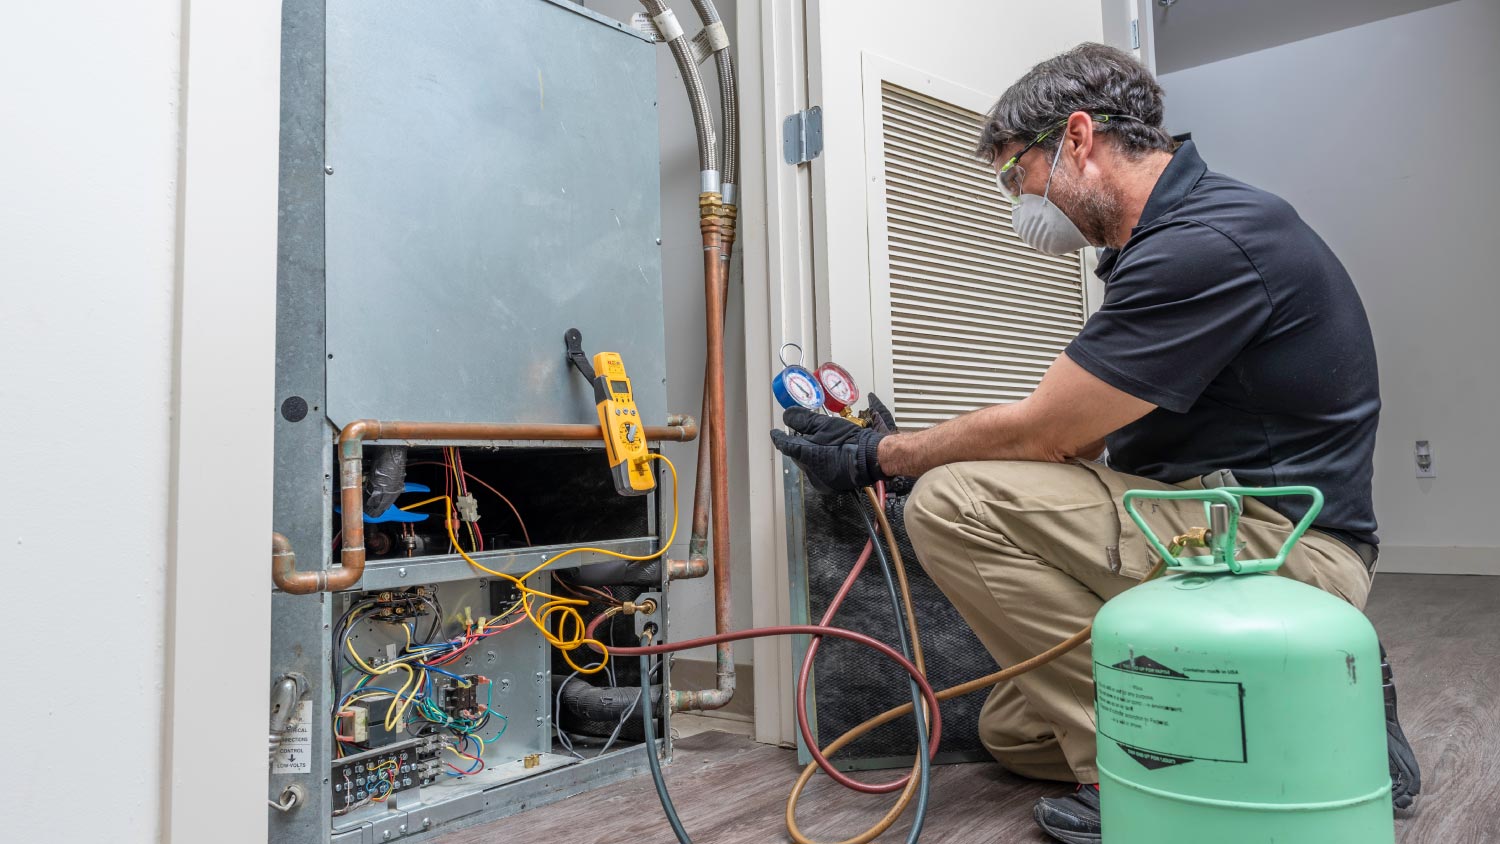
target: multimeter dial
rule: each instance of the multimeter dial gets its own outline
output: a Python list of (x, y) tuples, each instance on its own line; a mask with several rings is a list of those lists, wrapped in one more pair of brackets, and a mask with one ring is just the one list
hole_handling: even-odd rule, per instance
[(829, 410), (837, 414), (853, 404), (859, 399), (859, 391), (851, 375), (840, 366), (831, 362), (822, 364), (815, 373), (824, 392), (823, 405)]
[(789, 365), (773, 379), (773, 392), (781, 405), (788, 409), (799, 406), (813, 411), (822, 406), (825, 400), (824, 392), (816, 377), (804, 367), (796, 365)]

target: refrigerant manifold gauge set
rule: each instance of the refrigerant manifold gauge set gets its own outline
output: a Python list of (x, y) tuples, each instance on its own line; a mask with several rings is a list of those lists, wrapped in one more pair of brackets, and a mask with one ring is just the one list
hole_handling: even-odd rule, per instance
[[(786, 343), (780, 348), (779, 358), (783, 368), (772, 380), (772, 391), (781, 406), (786, 409), (797, 407), (815, 411), (823, 411), (840, 416), (858, 424), (864, 424), (850, 409), (860, 398), (860, 390), (848, 371), (836, 363), (826, 362), (811, 371), (803, 364), (804, 356), (802, 348), (797, 343)], [(787, 349), (796, 349), (795, 362), (788, 362)]]

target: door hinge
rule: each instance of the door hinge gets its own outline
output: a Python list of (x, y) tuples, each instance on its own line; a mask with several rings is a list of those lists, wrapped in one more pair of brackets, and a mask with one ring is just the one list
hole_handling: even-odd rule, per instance
[(823, 131), (822, 112), (820, 107), (815, 106), (788, 116), (783, 122), (783, 147), (784, 159), (788, 164), (795, 165), (811, 161), (819, 157), (823, 150)]
[(1132, 19), (1130, 28), (1131, 48), (1135, 50), (1140, 50), (1139, 19)]

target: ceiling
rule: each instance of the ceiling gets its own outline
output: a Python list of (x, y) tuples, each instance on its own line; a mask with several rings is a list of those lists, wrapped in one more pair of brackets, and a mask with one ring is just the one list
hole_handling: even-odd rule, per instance
[(1442, 4), (1454, 0), (1253, 0), (1154, 0), (1154, 30), (1157, 73), (1164, 74)]

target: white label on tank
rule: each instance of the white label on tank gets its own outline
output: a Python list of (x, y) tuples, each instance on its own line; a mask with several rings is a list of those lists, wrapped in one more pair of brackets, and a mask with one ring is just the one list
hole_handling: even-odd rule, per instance
[(312, 769), (312, 701), (304, 700), (298, 706), (296, 718), (284, 734), (272, 759), (271, 773), (278, 774), (310, 773)]
[(1096, 705), (1098, 732), (1113, 741), (1148, 768), (1158, 768), (1193, 760), (1246, 763), (1246, 747), (1242, 701), (1243, 684), (1238, 682), (1194, 679), (1145, 657), (1138, 657), (1111, 667), (1095, 662)]

